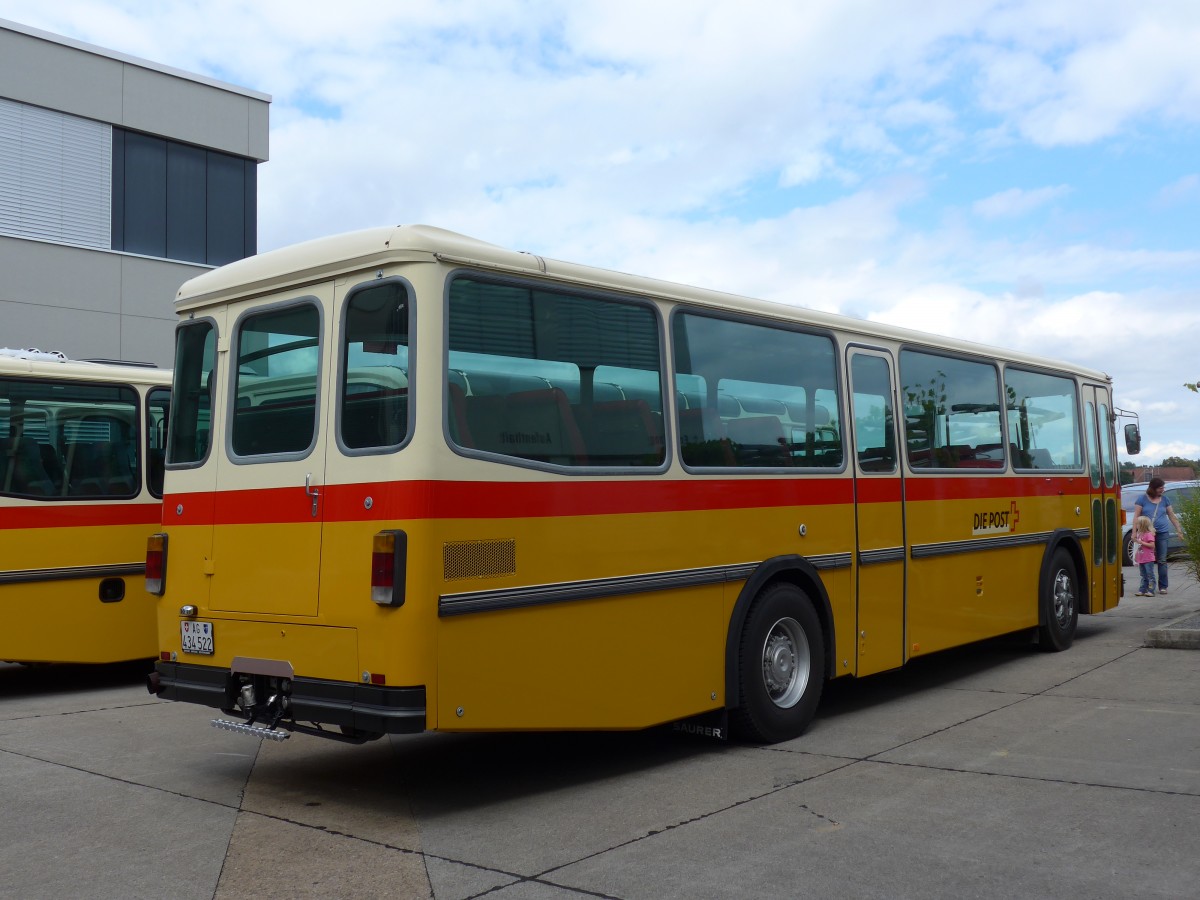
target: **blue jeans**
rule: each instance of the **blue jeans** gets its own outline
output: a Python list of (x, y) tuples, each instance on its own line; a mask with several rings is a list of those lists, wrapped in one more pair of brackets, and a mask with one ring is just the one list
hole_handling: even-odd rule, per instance
[(1156, 564), (1154, 561), (1138, 563), (1141, 577), (1138, 593), (1147, 593), (1155, 591), (1155, 570)]
[(1167, 555), (1171, 532), (1156, 532), (1155, 549), (1155, 555), (1158, 571), (1158, 590), (1163, 591), (1168, 589), (1168, 576)]

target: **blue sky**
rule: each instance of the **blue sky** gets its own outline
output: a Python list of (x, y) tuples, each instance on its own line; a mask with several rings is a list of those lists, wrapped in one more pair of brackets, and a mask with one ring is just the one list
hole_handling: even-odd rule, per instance
[(1118, 405), (1141, 415), (1146, 463), (1171, 455), (1200, 458), (1200, 396), (1181, 387), (1200, 376), (1200, 14), (1195, 0), (935, 0), (906, 4), (868, 0), (800, 4), (778, 0), (397, 0), (391, 4), (265, 0), (255, 3), (0, 0), (0, 17), (271, 94), (271, 160), (260, 168), (260, 246), (263, 250), (319, 235), (381, 224), (424, 222), (530, 252), (879, 320), (1080, 362), (1113, 374)]

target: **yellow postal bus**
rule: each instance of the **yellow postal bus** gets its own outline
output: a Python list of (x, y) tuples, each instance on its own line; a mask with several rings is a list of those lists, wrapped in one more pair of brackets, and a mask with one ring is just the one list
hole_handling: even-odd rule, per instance
[(150, 543), (148, 586), (158, 593), (160, 656), (150, 687), (161, 696), (225, 710), (220, 726), (277, 739), (297, 730), (355, 740), (420, 730), (631, 729), (705, 716), (754, 741), (779, 741), (802, 733), (828, 680), (895, 669), (916, 657), (1005, 633), (1028, 631), (1050, 651), (1071, 645), (1078, 616), (1115, 607), (1121, 587), (1111, 379), (1099, 371), (892, 327), (540, 258), (426, 226), (361, 231), (268, 253), (198, 276), (181, 288), (163, 531)]
[(23, 662), (109, 663), (157, 656), (155, 609), (142, 588), (146, 539), (160, 527), (164, 454), (169, 411), (170, 372), (142, 366), (69, 361), (60, 354), (26, 350), (0, 350), (0, 659)]

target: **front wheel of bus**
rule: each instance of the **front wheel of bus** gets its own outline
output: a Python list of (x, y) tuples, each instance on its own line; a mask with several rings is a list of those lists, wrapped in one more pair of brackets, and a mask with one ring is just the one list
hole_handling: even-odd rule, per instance
[(1041, 620), (1039, 631), (1039, 645), (1044, 651), (1055, 652), (1067, 649), (1072, 644), (1078, 620), (1079, 587), (1074, 562), (1066, 549), (1060, 547), (1054, 553), (1051, 564), (1040, 588)]
[(767, 586), (752, 603), (741, 637), (739, 659), (740, 703), (731, 715), (731, 723), (739, 736), (751, 741), (773, 743), (794, 738), (802, 733), (812, 718), (823, 690), (825, 663), (825, 650), (820, 623), (808, 597), (794, 584), (780, 582)]

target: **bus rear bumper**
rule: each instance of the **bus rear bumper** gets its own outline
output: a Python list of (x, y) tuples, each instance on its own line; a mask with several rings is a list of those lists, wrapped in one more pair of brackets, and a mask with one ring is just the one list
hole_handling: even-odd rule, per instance
[[(406, 734), (423, 732), (426, 727), (426, 691), (424, 686), (390, 687), (296, 677), (289, 680), (287, 691), (287, 719), (297, 723), (308, 722), (338, 727), (355, 733)], [(232, 673), (228, 669), (172, 662), (158, 661), (150, 682), (150, 691), (163, 699), (194, 703), (230, 712), (235, 709), (245, 677)]]

